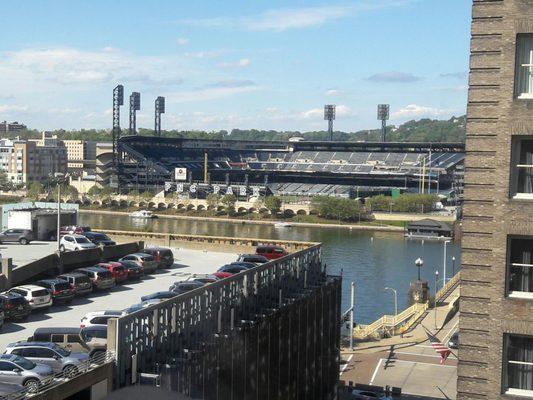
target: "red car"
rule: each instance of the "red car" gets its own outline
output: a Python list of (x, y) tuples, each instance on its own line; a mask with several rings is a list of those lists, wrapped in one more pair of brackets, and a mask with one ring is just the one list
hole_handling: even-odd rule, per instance
[(219, 279), (223, 279), (229, 277), (233, 275), (232, 273), (224, 272), (218, 272), (211, 274), (215, 276)]
[(261, 255), (265, 257), (270, 260), (272, 260), (280, 258), (287, 255), (288, 253), (283, 247), (274, 245), (265, 245), (263, 246), (258, 246), (256, 249), (256, 254)]
[(82, 234), (82, 233), (90, 231), (90, 228), (86, 226), (68, 225), (70, 226), (64, 226), (60, 227), (60, 234), (61, 236), (69, 234)]
[(102, 262), (103, 263), (98, 263), (96, 266), (104, 268), (111, 272), (117, 284), (126, 281), (128, 278), (128, 270), (122, 266), (122, 264), (115, 262), (110, 262), (106, 263)]

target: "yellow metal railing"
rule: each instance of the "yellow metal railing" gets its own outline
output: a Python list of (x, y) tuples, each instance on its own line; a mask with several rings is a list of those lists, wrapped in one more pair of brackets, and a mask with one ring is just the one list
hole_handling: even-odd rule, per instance
[(460, 272), (459, 272), (451, 278), (439, 291), (437, 291), (436, 297), (435, 299), (437, 302), (443, 299), (443, 297), (450, 293), (459, 284), (460, 278)]

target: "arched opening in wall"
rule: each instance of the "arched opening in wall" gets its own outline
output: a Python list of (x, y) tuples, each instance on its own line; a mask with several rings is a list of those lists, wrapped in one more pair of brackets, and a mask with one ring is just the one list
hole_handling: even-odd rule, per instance
[(78, 199), (79, 200), (75, 200), (75, 204), (81, 205), (85, 203), (83, 201)]
[(101, 204), (104, 206), (108, 206), (113, 202), (109, 199), (104, 199)]
[(307, 214), (306, 210), (301, 209), (297, 211), (297, 215), (307, 215)]
[(250, 208), (249, 208), (248, 212), (251, 213), (257, 213), (258, 211), (256, 208), (252, 207)]
[(146, 207), (146, 202), (142, 201), (141, 200), (138, 204), (138, 208), (139, 207), (141, 208)]
[(264, 208), (260, 208), (259, 211), (259, 213), (264, 214), (268, 214), (269, 212), (269, 210), (268, 209), (263, 207)]
[(182, 210), (185, 209), (185, 204), (179, 203), (181, 204), (178, 204), (177, 208), (178, 210)]
[(239, 212), (237, 213), (245, 213), (247, 212), (247, 208), (243, 207), (239, 207), (237, 211)]
[(312, 209), (309, 211), (309, 215), (313, 215), (318, 216), (319, 214), (317, 210)]
[(120, 200), (119, 205), (122, 208), (127, 208), (128, 206), (128, 201), (124, 200)]
[(91, 204), (90, 200), (86, 199), (84, 200), (83, 201), (83, 205), (85, 206), (89, 206)]
[(218, 212), (224, 211), (225, 209), (225, 207), (223, 206), (218, 206), (217, 209)]
[(197, 206), (197, 210), (200, 211), (205, 211), (206, 209), (205, 205), (200, 204), (200, 205)]
[(158, 204), (158, 209), (162, 210), (165, 209), (166, 209), (166, 204), (162, 202)]
[(155, 208), (156, 204), (155, 202), (149, 202), (148, 204), (148, 208), (152, 208), (151, 209)]
[(291, 209), (286, 209), (285, 211), (284, 209), (283, 215), (287, 217), (291, 217), (295, 215), (294, 211)]
[(138, 207), (138, 203), (134, 201), (130, 201), (128, 205), (130, 206), (128, 207)]
[(118, 201), (113, 199), (113, 200), (110, 201), (111, 206), (114, 206), (115, 207), (119, 205), (119, 202)]
[(188, 204), (190, 205), (187, 205), (187, 210), (194, 210), (195, 208), (196, 207), (192, 204)]
[(176, 207), (174, 203), (171, 203), (167, 204), (167, 209), (174, 209)]
[(91, 203), (94, 205), (99, 205), (97, 206), (101, 205), (101, 202), (99, 200), (95, 200)]

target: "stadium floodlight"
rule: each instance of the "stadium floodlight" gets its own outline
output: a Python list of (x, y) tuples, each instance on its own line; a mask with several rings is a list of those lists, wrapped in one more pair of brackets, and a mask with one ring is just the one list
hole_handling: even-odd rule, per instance
[(382, 124), (381, 141), (384, 142), (386, 141), (386, 122), (389, 118), (390, 109), (390, 105), (388, 104), (379, 104), (377, 110), (377, 114), (378, 120), (381, 120)]
[(337, 106), (329, 104), (331, 105), (325, 105), (324, 108), (324, 120), (328, 120), (328, 128), (329, 138), (331, 142), (333, 139), (333, 121), (335, 120), (336, 114), (336, 107)]
[(117, 85), (113, 90), (113, 126), (112, 130), (113, 152), (113, 163), (115, 168), (117, 172), (118, 181), (118, 189), (120, 192), (120, 163), (121, 161), (118, 152), (118, 141), (120, 137), (121, 133), (120, 124), (120, 108), (124, 103), (124, 89), (123, 85)]
[(130, 96), (130, 112), (129, 131), (130, 135), (135, 135), (136, 133), (136, 111), (140, 110), (140, 93), (138, 92), (133, 92)]
[(160, 96), (156, 98), (155, 103), (155, 115), (154, 128), (156, 136), (160, 137), (161, 135), (161, 114), (166, 112), (165, 111), (165, 98), (161, 96)]

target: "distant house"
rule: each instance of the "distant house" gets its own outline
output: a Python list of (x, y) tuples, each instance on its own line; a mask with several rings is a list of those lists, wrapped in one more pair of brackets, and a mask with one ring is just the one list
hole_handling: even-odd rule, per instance
[(442, 239), (449, 238), (453, 237), (453, 229), (448, 223), (442, 222), (430, 219), (424, 219), (412, 222), (408, 224), (407, 228), (407, 232), (406, 236), (412, 238)]

